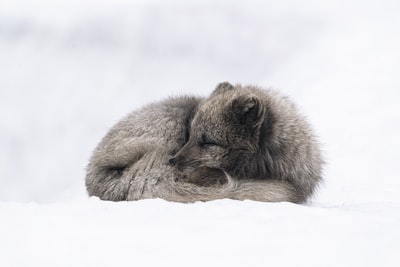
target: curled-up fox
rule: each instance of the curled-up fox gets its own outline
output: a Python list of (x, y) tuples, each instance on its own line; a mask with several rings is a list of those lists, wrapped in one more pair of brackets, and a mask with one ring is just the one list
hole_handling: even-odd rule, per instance
[(130, 114), (115, 125), (106, 135), (94, 151), (87, 168), (86, 185), (89, 195), (112, 201), (135, 200), (150, 198), (160, 198), (170, 201), (184, 202), (205, 201), (225, 198), (274, 202), (288, 201), (302, 204), (314, 193), (322, 178), (322, 170), (323, 162), (320, 149), (310, 126), (289, 99), (280, 95), (275, 90), (265, 90), (252, 86), (232, 85), (225, 82), (218, 85), (208, 98), (188, 97), (171, 98), (161, 102), (151, 104)]

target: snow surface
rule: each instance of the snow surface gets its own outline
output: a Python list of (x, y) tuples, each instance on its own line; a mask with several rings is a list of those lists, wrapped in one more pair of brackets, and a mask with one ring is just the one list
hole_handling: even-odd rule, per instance
[[(315, 1), (276, 0), (270, 1), (93, 1), (55, 1), (1, 0), (0, 9), (0, 266), (357, 266), (400, 266), (400, 171), (399, 167), (400, 135), (400, 2), (387, 0)], [(208, 95), (217, 83), (225, 80), (235, 83), (249, 83), (277, 88), (297, 102), (309, 119), (320, 137), (326, 160), (325, 181), (315, 198), (306, 205), (225, 200), (190, 204), (171, 203), (160, 200), (113, 203), (87, 197), (84, 186), (85, 167), (92, 150), (109, 128), (125, 114), (145, 104), (173, 95), (186, 94)]]

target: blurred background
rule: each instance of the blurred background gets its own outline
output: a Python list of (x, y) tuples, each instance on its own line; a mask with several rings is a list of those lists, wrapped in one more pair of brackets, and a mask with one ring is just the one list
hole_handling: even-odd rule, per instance
[(278, 0), (268, 1), (151, 1), (138, 0), (96, 1), (86, 0), (54, 1), (2, 0), (0, 4), (0, 201), (31, 202), (51, 202), (87, 198), (84, 185), (85, 168), (92, 151), (110, 127), (126, 114), (143, 105), (169, 96), (191, 94), (207, 96), (221, 80), (276, 88), (292, 98), (311, 122), (320, 138), (326, 158), (325, 182), (316, 198), (319, 203), (334, 203), (400, 200), (399, 188), (400, 112), (399, 104), (400, 86), (400, 2), (387, 0), (313, 1)]

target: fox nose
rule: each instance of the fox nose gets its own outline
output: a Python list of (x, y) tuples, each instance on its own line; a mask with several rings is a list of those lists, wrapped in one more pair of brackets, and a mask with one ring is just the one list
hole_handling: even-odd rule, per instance
[(170, 165), (175, 166), (177, 162), (176, 157), (173, 157), (168, 160), (168, 161)]

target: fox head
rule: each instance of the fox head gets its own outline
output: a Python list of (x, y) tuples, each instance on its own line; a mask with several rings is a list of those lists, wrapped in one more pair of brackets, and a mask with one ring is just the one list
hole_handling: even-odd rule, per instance
[(261, 126), (265, 120), (267, 109), (260, 96), (253, 91), (239, 86), (234, 87), (230, 83), (225, 82), (218, 85), (209, 98), (201, 104), (192, 121), (190, 129), (189, 140), (169, 161), (170, 165), (175, 165), (179, 169), (195, 169), (201, 167), (206, 167), (219, 169), (231, 175), (235, 175), (235, 169), (240, 168), (242, 161), (248, 162), (259, 151), (260, 131)]

